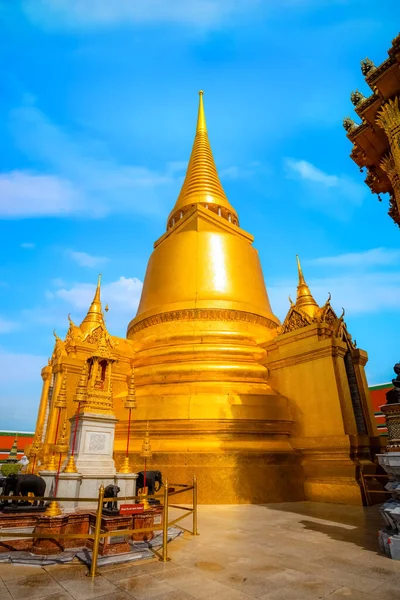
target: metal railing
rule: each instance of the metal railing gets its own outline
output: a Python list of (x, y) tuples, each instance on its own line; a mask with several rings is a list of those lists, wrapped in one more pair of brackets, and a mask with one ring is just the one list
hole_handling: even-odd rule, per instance
[[(139, 533), (162, 531), (162, 542), (161, 553), (148, 542), (148, 547), (159, 560), (165, 562), (169, 561), (168, 552), (168, 528), (173, 525), (195, 536), (199, 535), (197, 527), (197, 480), (194, 476), (192, 485), (182, 484), (171, 484), (173, 488), (178, 487), (182, 489), (170, 491), (168, 481), (163, 484), (163, 493), (146, 496), (146, 498), (163, 498), (162, 511), (162, 526), (158, 527), (154, 525), (147, 527), (110, 531), (101, 531), (101, 523), (103, 516), (103, 508), (105, 503), (126, 500), (141, 501), (142, 495), (110, 498), (104, 496), (104, 485), (100, 486), (97, 498), (31, 497), (33, 496), (0, 496), (0, 501), (7, 500), (50, 502), (58, 501), (65, 502), (97, 502), (96, 519), (93, 533), (51, 533), (47, 534), (42, 532), (32, 533), (11, 532), (9, 527), (6, 533), (0, 529), (0, 542), (3, 537), (15, 539), (19, 538), (62, 539), (89, 539), (93, 541), (92, 558), (88, 575), (93, 578), (97, 575), (97, 563), (99, 551), (100, 539), (115, 536), (128, 536)], [(192, 490), (192, 508), (169, 503), (169, 497), (178, 495)], [(168, 508), (173, 508), (185, 511), (184, 514), (168, 522)], [(183, 519), (192, 514), (192, 531), (177, 524)], [(68, 516), (62, 514), (58, 517)]]

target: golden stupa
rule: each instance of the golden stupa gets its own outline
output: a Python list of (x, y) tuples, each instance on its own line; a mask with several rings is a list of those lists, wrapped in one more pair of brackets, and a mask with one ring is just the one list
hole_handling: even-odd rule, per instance
[[(67, 407), (64, 417), (73, 421), (88, 377), (88, 362), (98, 355), (97, 372), (91, 375), (91, 390), (97, 390), (97, 408), (107, 368), (111, 374), (109, 390), (117, 423), (114, 450), (117, 469), (131, 465), (134, 471), (142, 468), (140, 453), (148, 422), (153, 452), (150, 468), (158, 468), (168, 480), (185, 483), (197, 476), (200, 502), (214, 503), (267, 502), (307, 499), (358, 504), (364, 501), (357, 474), (361, 465), (374, 473), (374, 456), (380, 449), (364, 371), (367, 354), (354, 346), (341, 315), (337, 317), (329, 302), (319, 308), (306, 283), (298, 260), (299, 283), (297, 296), (282, 326), (272, 311), (253, 237), (240, 227), (238, 215), (229, 202), (219, 179), (208, 137), (201, 91), (196, 133), (185, 181), (167, 221), (166, 232), (156, 241), (147, 268), (138, 312), (128, 326), (127, 340), (108, 334), (100, 299), (100, 279), (89, 312), (79, 327), (71, 321), (65, 341), (57, 337), (52, 357), (42, 372), (44, 382), (36, 429), (41, 432), (41, 464), (50, 461), (59, 416), (55, 404), (63, 378), (67, 377)], [(127, 417), (130, 396), (135, 398), (132, 422)], [(124, 455), (130, 430), (129, 456)], [(101, 356), (108, 357), (103, 369)]]

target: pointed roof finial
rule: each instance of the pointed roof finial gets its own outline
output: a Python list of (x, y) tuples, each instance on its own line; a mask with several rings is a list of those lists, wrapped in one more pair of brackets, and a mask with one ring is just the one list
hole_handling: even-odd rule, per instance
[(229, 202), (221, 183), (218, 174), (212, 153), (208, 137), (204, 107), (203, 96), (203, 91), (199, 91), (199, 105), (195, 139), (184, 182), (177, 201), (168, 218), (168, 224), (173, 217), (177, 217), (183, 208), (197, 204), (220, 207), (221, 216), (225, 216), (229, 213), (234, 220), (238, 220), (237, 214)]
[(99, 273), (97, 285), (94, 297), (88, 312), (81, 324), (80, 327), (83, 332), (86, 332), (91, 329), (100, 324), (104, 324), (102, 308), (100, 293), (101, 289), (101, 279), (102, 275)]
[(197, 127), (196, 131), (199, 132), (203, 132), (207, 133), (206, 119), (205, 116), (204, 108), (203, 95), (204, 93), (201, 89), (199, 92), (199, 103), (198, 114)]
[(296, 255), (297, 264), (298, 270), (298, 280), (297, 293), (296, 306), (300, 307), (304, 312), (306, 312), (309, 316), (314, 317), (319, 307), (317, 303), (313, 297), (308, 286), (305, 281), (301, 266), (300, 260), (298, 255)]

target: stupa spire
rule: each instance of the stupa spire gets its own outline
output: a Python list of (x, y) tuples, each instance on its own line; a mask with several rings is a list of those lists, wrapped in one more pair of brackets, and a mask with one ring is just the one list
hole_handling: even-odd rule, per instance
[(315, 314), (319, 307), (317, 303), (313, 297), (309, 288), (304, 278), (299, 257), (297, 254), (296, 256), (298, 271), (298, 280), (297, 293), (296, 306), (300, 307), (306, 313), (313, 318)]
[(81, 330), (85, 332), (93, 328), (97, 325), (104, 324), (102, 308), (100, 292), (101, 288), (101, 279), (102, 275), (99, 273), (97, 285), (94, 297), (87, 314), (80, 326)]
[(236, 212), (230, 204), (220, 181), (212, 153), (207, 131), (203, 97), (203, 91), (199, 91), (199, 105), (195, 139), (184, 182), (177, 201), (168, 218), (168, 225), (173, 224), (172, 220), (176, 220), (182, 217), (185, 209), (196, 204), (200, 204), (212, 210), (224, 218), (238, 225), (238, 218)]

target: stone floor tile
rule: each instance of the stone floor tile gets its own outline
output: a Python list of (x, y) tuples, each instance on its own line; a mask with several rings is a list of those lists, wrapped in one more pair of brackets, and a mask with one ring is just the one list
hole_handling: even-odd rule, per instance
[(209, 596), (207, 600), (248, 600), (252, 599), (253, 600), (254, 596), (250, 596), (233, 589), (230, 589), (226, 591), (212, 596)]
[(104, 571), (103, 572), (103, 568), (99, 569), (100, 576), (102, 576), (110, 582), (118, 584), (118, 582), (124, 579), (131, 577), (136, 577), (144, 574), (144, 572), (140, 570), (138, 566), (130, 564), (130, 565), (121, 566), (121, 564), (119, 569), (115, 569)]
[(327, 555), (320, 558), (318, 560), (312, 561), (312, 565), (314, 565), (316, 570), (321, 567), (336, 568), (342, 569), (356, 574), (359, 574), (365, 571), (365, 567), (361, 566), (361, 564), (357, 563), (352, 560), (343, 557), (342, 555), (337, 554), (335, 555)]
[[(338, 599), (349, 600), (382, 600), (381, 595), (371, 595), (364, 592), (347, 587), (341, 587), (329, 596), (330, 600), (340, 600)], [(395, 597), (392, 597), (392, 600), (395, 600)]]
[(59, 582), (68, 581), (78, 579), (86, 578), (88, 571), (88, 567), (77, 562), (77, 563), (65, 565), (54, 565), (43, 568), (49, 575)]
[(181, 568), (180, 572), (174, 571), (170, 572), (167, 580), (169, 584), (178, 589), (189, 594), (193, 597), (198, 599), (207, 598), (210, 596), (225, 592), (229, 590), (229, 586), (212, 579), (206, 577), (200, 573), (197, 573), (193, 570)]
[(157, 596), (155, 600), (193, 600), (193, 596), (190, 595), (182, 591), (175, 589)]
[(37, 574), (42, 571), (37, 567), (25, 566), (17, 565), (10, 563), (6, 563), (4, 564), (0, 564), (0, 577), (5, 583), (9, 580), (14, 580), (23, 578), (28, 575), (33, 574), (31, 575)]
[(136, 577), (132, 577), (121, 580), (118, 584), (118, 587), (125, 591), (137, 600), (151, 600), (157, 598), (163, 594), (174, 591), (174, 588), (166, 582), (158, 580), (150, 575), (145, 574)]
[(318, 578), (340, 584), (345, 587), (363, 592), (372, 594), (380, 585), (380, 581), (376, 579), (347, 572), (337, 569), (333, 569), (323, 568), (318, 571)]
[(60, 583), (65, 590), (76, 600), (90, 600), (102, 595), (110, 595), (115, 592), (118, 591), (116, 586), (101, 576), (96, 577), (93, 579), (86, 577), (81, 577), (62, 580)]
[[(281, 588), (272, 592), (268, 592), (264, 595), (259, 597), (260, 600), (314, 600), (315, 596), (310, 596), (309, 594), (294, 588)], [(324, 596), (319, 596), (319, 598), (324, 598)]]
[(105, 595), (99, 596), (92, 600), (132, 600), (132, 596), (131, 596), (124, 592), (120, 590), (116, 591)]
[(186, 567), (176, 565), (176, 568), (169, 569), (162, 571), (161, 570), (153, 573), (152, 574), (153, 577), (161, 581), (167, 581), (170, 585), (174, 585), (173, 583), (175, 579), (180, 579), (183, 577), (192, 575), (195, 573), (194, 569), (190, 569)]
[(278, 589), (279, 585), (273, 581), (266, 577), (260, 577), (260, 576), (245, 570), (239, 571), (233, 570), (229, 570), (220, 577), (219, 577), (218, 581), (240, 592), (253, 598), (260, 598), (268, 592)]
[(3, 588), (0, 587), (0, 600), (13, 600), (12, 596), (11, 595), (5, 587)]
[(62, 592), (57, 592), (53, 594), (44, 596), (41, 600), (74, 600), (72, 596), (65, 591), (60, 591)]
[(35, 573), (12, 579), (11, 578), (6, 581), (6, 587), (13, 597), (17, 600), (31, 600), (39, 598), (40, 599), (55, 593), (64, 591), (57, 581), (56, 581), (48, 574), (39, 569), (35, 569)]
[(164, 562), (157, 560), (149, 563), (141, 564), (139, 568), (143, 574), (149, 574), (154, 575), (158, 573), (164, 573), (171, 570), (174, 570), (180, 566), (179, 563), (174, 561)]
[(366, 569), (365, 567), (359, 574), (372, 578), (376, 579), (388, 585), (399, 586), (400, 590), (400, 570), (392, 570), (392, 563), (400, 562), (388, 559), (386, 560), (390, 564), (385, 564), (385, 566), (377, 565), (371, 565)]

